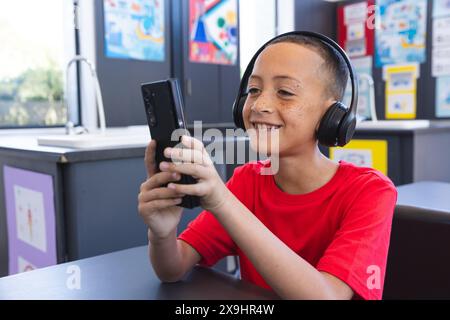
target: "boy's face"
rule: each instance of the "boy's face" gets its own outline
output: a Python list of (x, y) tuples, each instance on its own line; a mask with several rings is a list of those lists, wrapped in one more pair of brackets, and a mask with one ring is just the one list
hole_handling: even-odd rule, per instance
[(250, 134), (251, 145), (254, 150), (270, 154), (271, 144), (274, 136), (279, 136), (279, 156), (295, 155), (315, 146), (317, 142), (316, 133), (320, 120), (329, 106), (335, 101), (325, 94), (329, 75), (322, 67), (324, 60), (314, 49), (294, 43), (277, 43), (268, 47), (260, 54), (255, 63), (253, 71), (248, 83), (248, 96), (243, 111), (243, 116), (246, 129), (252, 129), (256, 131), (256, 136)]

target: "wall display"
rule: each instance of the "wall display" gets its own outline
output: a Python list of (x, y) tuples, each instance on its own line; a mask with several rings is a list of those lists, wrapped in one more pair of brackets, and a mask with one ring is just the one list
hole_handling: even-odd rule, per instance
[(450, 117), (450, 76), (446, 76), (444, 77), (440, 77), (436, 79), (436, 117)]
[(416, 109), (417, 99), (416, 95), (417, 89), (417, 79), (419, 76), (419, 68), (417, 64), (413, 64), (409, 65), (402, 65), (386, 66), (384, 70), (386, 82), (386, 119), (412, 119), (416, 118)]
[(330, 159), (334, 161), (344, 161), (349, 162), (361, 167), (370, 167), (378, 170), (385, 175), (387, 175), (388, 167), (388, 142), (384, 140), (360, 140), (356, 139), (351, 141), (345, 147), (334, 147), (330, 148)]
[(103, 0), (104, 10), (105, 46), (105, 55), (109, 58), (114, 58), (131, 59), (153, 61), (164, 61), (165, 57), (164, 22), (164, 0)]
[(9, 274), (13, 274), (52, 265), (57, 264), (55, 222), (54, 197), (53, 181), (51, 176), (30, 171), (4, 166), (4, 179), (8, 238), (9, 264)]
[[(359, 92), (357, 109), (357, 113), (360, 118), (365, 119), (369, 119), (372, 117), (371, 112), (370, 86), (367, 80), (363, 75), (370, 77), (372, 77), (372, 56), (365, 56), (367, 57), (355, 58), (351, 59), (354, 69), (354, 70), (358, 77), (359, 83)], [(344, 101), (349, 104), (351, 100), (351, 87), (352, 86), (348, 85), (345, 94)]]
[(359, 57), (373, 54), (374, 20), (369, 17), (376, 11), (371, 9), (374, 3), (374, 0), (369, 0), (338, 7), (338, 42), (346, 51), (350, 57)]
[(435, 18), (433, 21), (433, 39), (432, 62), (432, 73), (433, 77), (446, 76), (450, 75), (450, 16), (446, 17)]
[(433, 0), (433, 17), (441, 17), (450, 16), (450, 0)]
[(375, 56), (376, 66), (379, 67), (390, 64), (408, 63), (412, 62), (417, 63), (423, 63), (426, 59), (427, 0), (377, 0), (376, 21), (377, 26), (375, 36), (376, 41)]
[(189, 32), (190, 36), (189, 45), (189, 56), (191, 62), (231, 65), (236, 65), (238, 54), (238, 31), (237, 27), (238, 19), (238, 4), (237, 0), (189, 0)]

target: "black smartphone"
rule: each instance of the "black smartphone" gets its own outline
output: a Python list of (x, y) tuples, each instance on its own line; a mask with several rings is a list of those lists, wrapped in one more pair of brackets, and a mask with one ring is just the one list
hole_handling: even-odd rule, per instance
[[(174, 147), (180, 143), (179, 139), (172, 139), (172, 133), (178, 129), (184, 130), (188, 134), (185, 123), (183, 111), (183, 103), (179, 85), (176, 78), (148, 83), (141, 84), (141, 89), (144, 102), (146, 115), (152, 139), (156, 140), (157, 144), (155, 155), (157, 170), (159, 170), (159, 164), (163, 161), (171, 161), (171, 159), (165, 157), (163, 153), (164, 149), (168, 147)], [(184, 196), (180, 205), (181, 207), (192, 208), (199, 206), (200, 202), (199, 198), (195, 196)], [(192, 176), (182, 175), (180, 180), (176, 183), (185, 184), (193, 184), (197, 182)]]

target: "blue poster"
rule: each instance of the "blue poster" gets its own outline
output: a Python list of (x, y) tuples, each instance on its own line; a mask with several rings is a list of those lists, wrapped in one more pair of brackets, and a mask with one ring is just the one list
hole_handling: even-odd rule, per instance
[(446, 76), (444, 77), (440, 77), (436, 79), (436, 117), (450, 117), (450, 76)]
[(377, 0), (376, 20), (377, 24), (375, 40), (375, 59), (377, 68), (389, 64), (416, 63), (423, 63), (426, 59), (426, 34), (427, 0)]
[(165, 57), (164, 38), (164, 0), (104, 0), (105, 49), (105, 55), (110, 58), (134, 59), (139, 60), (164, 61)]

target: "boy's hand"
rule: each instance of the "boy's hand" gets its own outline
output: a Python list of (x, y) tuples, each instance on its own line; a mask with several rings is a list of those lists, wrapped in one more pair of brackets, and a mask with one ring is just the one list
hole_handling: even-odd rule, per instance
[(187, 148), (167, 148), (163, 151), (165, 156), (172, 159), (173, 163), (167, 162), (161, 162), (160, 169), (166, 173), (173, 173), (184, 174), (192, 176), (199, 181), (195, 184), (183, 184), (169, 183), (168, 188), (178, 193), (196, 196), (200, 197), (202, 207), (207, 210), (212, 211), (218, 208), (225, 203), (229, 192), (216, 170), (202, 142), (192, 137), (187, 136), (183, 136), (181, 142)]
[(183, 208), (176, 206), (181, 203), (181, 199), (184, 195), (172, 189), (162, 186), (170, 182), (178, 181), (181, 178), (179, 173), (165, 172), (156, 173), (155, 156), (156, 141), (152, 140), (147, 147), (145, 155), (145, 162), (148, 178), (141, 186), (138, 198), (138, 210), (140, 215), (149, 228), (153, 236), (159, 238), (165, 238), (171, 234), (176, 228), (180, 220)]

